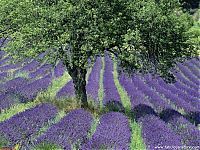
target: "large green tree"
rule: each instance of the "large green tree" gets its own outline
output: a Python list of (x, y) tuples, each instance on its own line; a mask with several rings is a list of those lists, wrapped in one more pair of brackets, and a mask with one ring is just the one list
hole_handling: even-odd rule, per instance
[(153, 70), (161, 73), (165, 72), (176, 59), (178, 57), (182, 57), (189, 56), (194, 53), (187, 43), (188, 36), (186, 32), (192, 25), (190, 18), (180, 8), (178, 1), (174, 0), (84, 0), (0, 0), (0, 37), (8, 37), (10, 40), (5, 49), (7, 52), (12, 54), (14, 58), (18, 59), (28, 57), (35, 57), (42, 52), (47, 51), (47, 55), (45, 57), (48, 61), (55, 62), (59, 59), (63, 61), (69, 74), (72, 78), (75, 86), (75, 92), (78, 100), (81, 100), (83, 107), (87, 107), (86, 82), (85, 78), (88, 66), (88, 59), (95, 61), (96, 56), (104, 53), (105, 50), (113, 53), (120, 62), (121, 66), (125, 68), (144, 70), (150, 71)]

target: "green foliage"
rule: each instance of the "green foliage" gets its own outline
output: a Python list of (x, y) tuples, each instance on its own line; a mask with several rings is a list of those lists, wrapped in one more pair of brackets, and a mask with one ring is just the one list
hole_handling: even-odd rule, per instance
[(7, 139), (1, 135), (0, 136), (0, 148), (5, 147), (9, 145), (9, 143)]
[(10, 108), (2, 111), (0, 117), (0, 122), (10, 118), (11, 117), (16, 114), (24, 111), (27, 109), (29, 109), (37, 105), (39, 103), (35, 102), (29, 102), (25, 104), (25, 103), (16, 104)]
[(38, 145), (34, 147), (36, 148), (32, 148), (35, 150), (62, 150), (62, 148), (61, 148), (57, 145), (53, 143), (45, 142), (42, 143)]
[(114, 53), (121, 62), (121, 66), (131, 71), (136, 69), (145, 72), (159, 73), (161, 76), (168, 75), (168, 70), (177, 59), (196, 55), (197, 51), (189, 41), (191, 33), (186, 33), (191, 27), (193, 23), (191, 17), (187, 14), (183, 12), (177, 0), (150, 0), (146, 1), (136, 0), (106, 0), (102, 1), (96, 0), (92, 1), (86, 0), (49, 0), (1, 0), (0, 7), (0, 36), (11, 39), (5, 50), (13, 55), (14, 60), (16, 58), (35, 57), (42, 52), (48, 51), (44, 59), (52, 63), (56, 63), (60, 59), (64, 62), (69, 74), (72, 78), (74, 82), (77, 99), (81, 99), (83, 105), (87, 106), (87, 99), (85, 87), (85, 76), (88, 68), (92, 63), (88, 64), (88, 60), (94, 61), (96, 56), (104, 53), (105, 50)]
[(137, 123), (134, 121), (130, 120), (130, 124), (131, 130), (132, 131), (130, 148), (132, 150), (145, 150), (146, 148), (146, 147), (143, 140), (142, 135), (141, 126)]
[(52, 82), (51, 86), (49, 86), (46, 92), (47, 95), (49, 95), (49, 97), (55, 97), (57, 93), (66, 83), (70, 81), (71, 78), (70, 77), (68, 73), (66, 71), (63, 76), (57, 79), (54, 79)]
[(118, 78), (117, 65), (116, 61), (114, 61), (114, 69), (113, 67), (114, 73), (113, 71), (114, 81), (120, 95), (121, 99), (121, 101), (124, 107), (128, 114), (131, 110), (131, 104), (130, 99), (127, 93), (124, 88), (120, 85)]
[[(131, 5), (131, 9), (133, 12), (133, 16), (135, 19), (135, 30), (131, 31), (127, 33), (130, 37), (135, 36), (131, 39), (129, 38), (125, 38), (126, 42), (126, 47), (128, 47), (129, 51), (125, 51), (123, 55), (125, 62), (122, 62), (122, 66), (124, 66), (132, 71), (135, 68), (143, 72), (149, 72), (158, 73), (162, 75), (160, 76), (168, 75), (168, 70), (172, 65), (178, 59), (189, 57), (197, 55), (197, 51), (187, 42), (190, 38), (191, 34), (187, 34), (187, 32), (192, 26), (193, 22), (190, 16), (182, 11), (179, 3), (175, 0), (161, 0), (157, 2), (153, 0), (147, 1), (136, 1)], [(128, 64), (127, 62), (132, 62)]]
[(103, 56), (101, 60), (102, 62), (102, 66), (100, 74), (99, 87), (98, 96), (100, 108), (102, 110), (103, 108), (103, 104), (104, 92), (103, 80), (105, 65), (104, 59)]

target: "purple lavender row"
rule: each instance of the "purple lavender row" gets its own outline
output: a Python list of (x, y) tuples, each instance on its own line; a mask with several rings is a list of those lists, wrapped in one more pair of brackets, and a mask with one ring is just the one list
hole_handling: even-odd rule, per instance
[(173, 85), (178, 89), (183, 90), (181, 91), (185, 92), (190, 95), (194, 97), (199, 97), (200, 96), (198, 92), (198, 90), (199, 89), (195, 90), (194, 89), (187, 86), (181, 82), (180, 81), (176, 81)]
[(113, 63), (111, 58), (107, 55), (105, 57), (105, 67), (103, 80), (104, 90), (104, 96), (103, 103), (104, 105), (110, 102), (115, 101), (120, 102), (120, 96), (114, 82), (113, 75)]
[(194, 64), (199, 68), (200, 68), (200, 58), (197, 59), (195, 58), (191, 59), (190, 61)]
[(30, 78), (35, 78), (39, 76), (44, 76), (49, 73), (50, 73), (52, 67), (53, 66), (49, 64), (45, 64), (43, 65), (38, 69), (34, 72), (31, 72), (29, 75)]
[(96, 131), (88, 142), (84, 144), (83, 145), (81, 149), (84, 150), (98, 149), (102, 148), (107, 149), (126, 150), (130, 149), (129, 147), (131, 138), (131, 134), (128, 118), (121, 113), (117, 112), (111, 112), (101, 116), (100, 120), (100, 124), (97, 127)]
[(132, 109), (133, 109), (140, 104), (145, 104), (143, 105), (151, 106), (152, 104), (146, 99), (144, 94), (139, 90), (137, 89), (133, 83), (132, 84), (131, 78), (128, 77), (124, 74), (120, 74), (119, 77), (119, 81), (120, 83), (127, 92), (128, 96), (129, 96), (131, 101), (131, 105)]
[(56, 144), (62, 147), (63, 149), (70, 150), (72, 145), (75, 144), (77, 144), (79, 141), (81, 144), (84, 143), (87, 139), (87, 134), (91, 127), (93, 119), (92, 115), (88, 112), (82, 109), (78, 109), (72, 111), (63, 118), (57, 123), (53, 125), (42, 135), (38, 138), (36, 140), (36, 145), (41, 143), (43, 142), (47, 142)]
[(61, 60), (56, 66), (54, 70), (54, 74), (56, 78), (63, 76), (65, 70), (65, 66), (64, 65)]
[(147, 150), (162, 149), (168, 149), (164, 147), (166, 146), (182, 146), (181, 139), (181, 138), (179, 135), (175, 134), (173, 130), (172, 130), (166, 125), (164, 121), (153, 115), (145, 115), (145, 116), (140, 118), (139, 121), (141, 123), (142, 129), (142, 136), (146, 145)]
[(49, 74), (42, 78), (34, 81), (25, 86), (18, 91), (17, 93), (20, 97), (20, 100), (23, 102), (25, 102), (33, 100), (37, 95), (40, 91), (46, 90), (51, 83), (52, 78), (51, 75), (52, 74)]
[(189, 146), (199, 146), (200, 148), (200, 132), (197, 128), (197, 127), (192, 124), (180, 114), (177, 112), (173, 110), (166, 110), (162, 115), (162, 119), (166, 121), (170, 126), (170, 127), (175, 133), (181, 137), (181, 140), (184, 145)]
[(4, 72), (8, 71), (12, 69), (16, 69), (22, 66), (22, 63), (18, 63), (14, 64), (10, 64), (6, 65), (0, 67), (0, 71), (3, 72)]
[(75, 96), (75, 91), (74, 87), (73, 80), (71, 80), (66, 84), (64, 85), (66, 86), (64, 86), (60, 89), (56, 95), (57, 98), (60, 98), (73, 97)]
[(1, 67), (7, 63), (10, 59), (10, 57), (7, 57), (5, 58), (0, 61), (0, 65)]
[(30, 141), (33, 136), (38, 132), (40, 128), (44, 126), (45, 124), (56, 116), (57, 112), (57, 110), (55, 106), (48, 104), (40, 104), (33, 108), (29, 109), (25, 111), (15, 115), (9, 119), (4, 121), (0, 123), (0, 132), (1, 136), (5, 137), (9, 142), (9, 146), (11, 146), (13, 147), (14, 145), (22, 142), (23, 146), (24, 145), (30, 144), (27, 142)]
[(24, 71), (31, 72), (36, 70), (40, 65), (40, 63), (38, 61), (34, 60), (32, 60), (32, 61), (21, 68), (20, 71)]
[(7, 72), (4, 72), (0, 73), (0, 81), (4, 80), (7, 76), (8, 78), (8, 73)]
[(197, 84), (195, 85), (200, 86), (200, 80), (189, 70), (190, 69), (180, 63), (177, 63), (177, 66), (182, 73), (194, 84)]
[(133, 83), (138, 89), (139, 90), (145, 94), (147, 97), (148, 95), (148, 101), (149, 99), (150, 103), (152, 103), (157, 112), (159, 112), (163, 110), (164, 109), (171, 108), (171, 106), (157, 93), (148, 85), (143, 82), (145, 81), (142, 81), (138, 75), (136, 75), (132, 77), (132, 81)]
[(1, 111), (2, 110), (7, 109), (11, 107), (13, 105), (19, 102), (19, 100), (17, 96), (11, 93), (4, 93), (0, 95), (0, 113)]
[(165, 83), (164, 80), (163, 80), (160, 78), (159, 78), (154, 82), (158, 81), (156, 82), (170, 92), (176, 95), (189, 104), (187, 105), (191, 105), (190, 104), (198, 110), (200, 110), (200, 102), (198, 102), (198, 98), (194, 97), (189, 94), (185, 93), (179, 89), (177, 88), (173, 85)]
[(183, 75), (179, 72), (174, 71), (171, 73), (173, 73), (177, 80), (178, 80), (187, 86), (197, 91), (199, 87), (195, 84), (194, 84), (190, 81), (183, 77)]
[(168, 90), (163, 87), (161, 86), (163, 85), (158, 84), (156, 80), (148, 79), (146, 77), (146, 82), (149, 86), (153, 88), (158, 92), (164, 96), (164, 97), (168, 99), (174, 104), (178, 107), (176, 108), (182, 108), (187, 112), (194, 111), (198, 110), (196, 109), (192, 106), (188, 102), (184, 101), (184, 99), (178, 97), (176, 94), (172, 93)]
[[(0, 60), (3, 58), (6, 53), (4, 51), (0, 50)], [(0, 44), (1, 46), (1, 41)]]
[(200, 79), (200, 68), (196, 67), (191, 61), (187, 61), (183, 63), (185, 64), (184, 65), (187, 67), (188, 67), (188, 70), (189, 68), (191, 72), (199, 79)]
[(28, 80), (22, 77), (19, 77), (15, 78), (11, 80), (8, 81), (2, 85), (3, 87), (2, 88), (4, 92), (16, 92), (17, 91), (22, 87), (28, 84)]
[(90, 74), (86, 88), (87, 94), (90, 96), (92, 96), (90, 97), (98, 102), (98, 93), (99, 87), (100, 73), (102, 66), (101, 57), (98, 57), (96, 60), (96, 61), (92, 69), (92, 72)]

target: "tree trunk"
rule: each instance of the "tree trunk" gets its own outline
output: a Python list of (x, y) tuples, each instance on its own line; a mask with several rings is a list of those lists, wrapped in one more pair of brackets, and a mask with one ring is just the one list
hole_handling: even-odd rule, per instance
[(75, 91), (76, 96), (77, 100), (81, 101), (81, 107), (83, 108), (87, 108), (88, 106), (87, 98), (86, 89), (86, 73), (87, 73), (86, 69), (84, 69), (76, 67), (77, 68), (72, 69), (74, 70), (69, 72), (69, 73), (71, 76), (73, 80)]

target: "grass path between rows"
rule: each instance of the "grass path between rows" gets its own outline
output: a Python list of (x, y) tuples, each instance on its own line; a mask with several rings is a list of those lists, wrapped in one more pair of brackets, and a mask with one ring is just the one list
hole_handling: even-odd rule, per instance
[[(131, 129), (131, 138), (130, 149), (133, 150), (145, 150), (146, 148), (146, 147), (143, 141), (141, 130), (141, 126), (133, 120), (134, 119), (129, 117), (129, 122)], [(126, 112), (127, 116), (130, 114), (131, 110), (131, 104), (130, 99), (127, 93), (123, 87), (121, 85), (118, 79), (117, 64), (116, 60), (115, 62), (114, 60), (113, 69), (113, 74), (115, 85), (116, 86), (120, 96), (122, 104), (123, 105), (125, 109), (125, 114)]]
[[(16, 115), (16, 114), (24, 111), (33, 107), (34, 107), (40, 103), (42, 102), (39, 99), (38, 101), (40, 93), (37, 98), (33, 102), (23, 103), (19, 103), (14, 105), (8, 109), (3, 111), (0, 116), (0, 122), (4, 121), (4, 120), (8, 119), (14, 115)], [(49, 87), (45, 93), (47, 94), (47, 92), (49, 96), (54, 97), (60, 88), (70, 80), (70, 78), (68, 74), (69, 73), (63, 73), (65, 74), (61, 77), (57, 79), (55, 79), (52, 81), (52, 85)]]
[(99, 102), (100, 106), (100, 110), (104, 109), (103, 108), (103, 104), (104, 92), (103, 79), (105, 67), (105, 64), (104, 57), (101, 58), (102, 62), (102, 67), (100, 73), (99, 87), (98, 94)]

